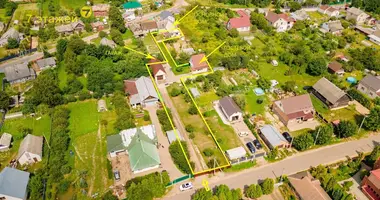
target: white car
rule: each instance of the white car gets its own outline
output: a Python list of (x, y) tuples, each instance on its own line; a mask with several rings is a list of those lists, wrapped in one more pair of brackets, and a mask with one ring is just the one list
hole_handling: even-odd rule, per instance
[(180, 190), (183, 191), (189, 190), (193, 188), (193, 186), (191, 182), (189, 182), (184, 184), (183, 183), (180, 187)]
[(241, 137), (243, 137), (248, 136), (248, 132), (240, 132), (237, 134)]

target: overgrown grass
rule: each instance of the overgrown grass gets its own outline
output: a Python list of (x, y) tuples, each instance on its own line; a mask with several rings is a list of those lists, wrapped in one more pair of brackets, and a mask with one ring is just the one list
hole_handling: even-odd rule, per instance
[(29, 15), (33, 16), (39, 15), (39, 11), (38, 7), (36, 3), (29, 3), (27, 4), (19, 4), (17, 8), (14, 13), (12, 20), (12, 21), (17, 20), (19, 20), (19, 23), (22, 23), (23, 21), (27, 21), (29, 17)]
[(233, 165), (229, 168), (225, 169), (224, 172), (237, 172), (247, 169), (254, 167), (256, 165), (256, 161), (255, 160), (251, 162), (250, 161), (248, 162), (244, 162), (239, 164)]
[(76, 8), (81, 8), (86, 5), (86, 0), (59, 0), (60, 4), (61, 5), (67, 9), (72, 10), (74, 10)]
[(88, 101), (70, 103), (66, 106), (70, 109), (70, 121), (69, 119), (70, 124), (69, 127), (72, 139), (73, 138), (78, 137), (85, 134), (89, 133), (94, 132), (98, 129), (98, 120), (100, 120), (100, 115), (97, 111), (97, 101), (95, 100), (86, 100)]
[(3, 79), (5, 78), (5, 74), (4, 73), (0, 73), (0, 90), (2, 90), (3, 84)]
[(58, 72), (59, 86), (61, 90), (65, 87), (67, 86), (67, 76), (68, 76), (65, 70), (65, 65), (62, 63), (60, 63), (57, 69)]

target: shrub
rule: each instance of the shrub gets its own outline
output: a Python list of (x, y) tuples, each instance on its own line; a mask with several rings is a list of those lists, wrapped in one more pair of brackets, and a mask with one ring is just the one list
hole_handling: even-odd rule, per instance
[(195, 134), (194, 133), (190, 133), (189, 136), (190, 139), (194, 139), (195, 138)]
[(144, 111), (144, 118), (143, 116), (144, 121), (150, 121), (150, 117), (148, 112), (146, 111)]
[(58, 193), (62, 194), (63, 193), (64, 193), (69, 189), (70, 185), (70, 181), (66, 180), (65, 180), (61, 182), (58, 187)]
[(197, 110), (195, 106), (195, 105), (192, 104), (189, 108), (188, 111), (188, 113), (192, 115), (196, 115), (197, 114)]
[(272, 193), (274, 189), (274, 180), (269, 178), (266, 178), (261, 184), (262, 191), (264, 195), (267, 195)]
[(170, 96), (175, 97), (181, 94), (181, 90), (175, 87), (170, 91)]
[[(159, 110), (157, 110), (156, 114), (157, 114), (159, 121), (162, 126), (162, 127), (165, 132), (173, 129), (169, 120), (165, 111), (166, 110), (161, 109)], [(169, 109), (168, 111), (169, 115), (171, 119), (172, 121), (173, 119), (172, 115)]]
[(308, 133), (303, 133), (305, 134), (302, 134), (293, 138), (293, 145), (297, 150), (302, 151), (307, 149), (312, 146), (314, 141), (312, 135)]
[(341, 138), (346, 138), (355, 135), (357, 133), (358, 127), (355, 122), (346, 120), (342, 120), (336, 127), (336, 135)]
[[(189, 166), (185, 156), (183, 152), (179, 142), (177, 141), (176, 141), (169, 145), (169, 151), (173, 161), (175, 163), (179, 170), (183, 172), (183, 173), (190, 174), (191, 172), (191, 170)], [(181, 140), (181, 144), (185, 152), (187, 157), (189, 158), (189, 154), (188, 149), (186, 142), (182, 141)]]
[(87, 91), (81, 91), (79, 94), (79, 100), (82, 101), (88, 99), (92, 98), (91, 97), (91, 94)]
[(71, 167), (69, 165), (66, 165), (62, 166), (61, 170), (62, 174), (69, 174), (71, 171)]
[(370, 109), (373, 107), (371, 100), (368, 98), (363, 94), (357, 90), (355, 89), (351, 89), (348, 91), (347, 92), (352, 98), (356, 100), (361, 104), (367, 108)]
[(245, 192), (246, 197), (254, 199), (261, 197), (263, 193), (260, 185), (253, 184), (249, 186)]
[(185, 126), (186, 131), (190, 133), (194, 132), (194, 128), (195, 129), (191, 124), (189, 124)]
[(210, 156), (214, 155), (214, 153), (212, 149), (208, 148), (207, 148), (203, 150), (203, 154), (208, 157), (212, 157)]

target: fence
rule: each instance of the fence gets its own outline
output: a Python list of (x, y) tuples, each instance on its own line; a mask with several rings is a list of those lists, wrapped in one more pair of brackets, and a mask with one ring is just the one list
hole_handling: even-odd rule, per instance
[(0, 58), (0, 62), (6, 61), (14, 58), (22, 56), (28, 54), (32, 53), (37, 51), (37, 48), (35, 48), (21, 52), (18, 52), (20, 53), (10, 55), (3, 58)]
[(166, 187), (169, 187), (175, 184), (183, 181), (194, 177), (192, 174), (187, 174), (189, 175), (186, 175), (182, 177), (176, 179), (166, 185)]

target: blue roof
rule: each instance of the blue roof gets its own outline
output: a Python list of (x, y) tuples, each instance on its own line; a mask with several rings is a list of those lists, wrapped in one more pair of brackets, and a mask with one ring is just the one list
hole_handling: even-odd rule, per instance
[(284, 142), (288, 143), (287, 142), (287, 141), (283, 136), (276, 128), (271, 125), (264, 125), (261, 129), (260, 127), (260, 131), (271, 145), (274, 147), (278, 146), (279, 145)]
[(126, 9), (130, 9), (141, 8), (142, 6), (139, 2), (131, 1), (132, 2), (127, 2), (123, 4), (123, 8)]
[(0, 173), (0, 194), (5, 195), (16, 198), (25, 199), (26, 197), (27, 191), (27, 187), (29, 180), (29, 174), (30, 173), (19, 170), (13, 168), (5, 167)]

